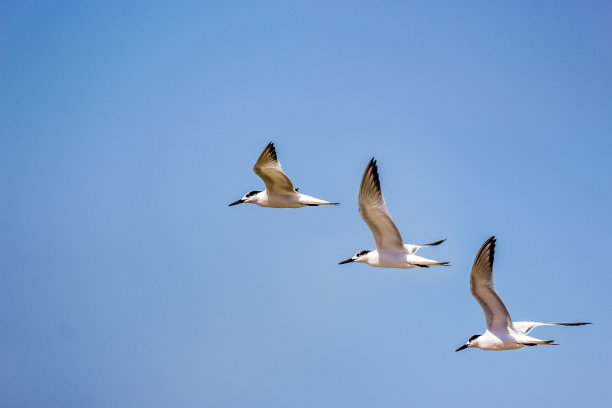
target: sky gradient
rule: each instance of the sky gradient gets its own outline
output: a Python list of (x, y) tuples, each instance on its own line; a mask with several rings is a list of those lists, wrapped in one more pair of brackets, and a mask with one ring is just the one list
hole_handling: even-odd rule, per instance
[[(610, 395), (612, 356), (609, 350), (612, 273), (609, 260), (612, 198), (612, 4), (603, 1), (469, 2), (102, 2), (0, 2), (0, 407), (338, 407), (473, 406), (480, 403), (565, 407), (606, 405)], [(469, 272), (480, 245), (496, 234), (495, 286), (515, 320), (595, 322), (587, 327), (544, 327), (534, 330), (535, 337), (555, 340), (561, 345), (495, 353), (472, 349), (454, 353), (471, 335), (484, 332), (484, 315), (469, 291)], [(447, 238), (445, 244), (419, 252), (425, 257), (451, 262), (452, 267), (411, 270), (373, 268), (363, 264), (336, 265), (361, 249), (374, 249), (374, 239), (356, 210), (359, 181), (370, 157), (376, 157), (388, 207), (406, 243), (425, 243)], [(229, 208), (227, 204), (264, 185), (251, 168), (269, 141), (275, 142), (279, 161), (300, 192), (342, 204), (336, 208), (268, 209), (246, 204)]]

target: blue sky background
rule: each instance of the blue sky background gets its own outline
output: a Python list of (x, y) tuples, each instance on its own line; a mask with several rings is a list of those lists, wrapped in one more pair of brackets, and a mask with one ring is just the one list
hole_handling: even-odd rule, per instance
[[(0, 405), (6, 407), (338, 407), (473, 406), (480, 403), (565, 407), (606, 405), (610, 395), (611, 226), (612, 82), (612, 4), (603, 1), (471, 2), (23, 2), (0, 2)], [(593, 321), (592, 327), (537, 328), (536, 337), (557, 340), (561, 345), (495, 353), (473, 350), (453, 353), (472, 334), (484, 332), (484, 316), (468, 288), (469, 272), (479, 246), (491, 235), (497, 235), (496, 286), (515, 320)], [(423, 256), (451, 262), (453, 267), (424, 270), (378, 269), (359, 264), (336, 265), (359, 250), (374, 248), (373, 238), (357, 212), (358, 184), (371, 156), (377, 157), (387, 204), (406, 242), (422, 243), (448, 238), (446, 244), (421, 251)], [(341, 202), (342, 206), (283, 210), (244, 205), (228, 208), (227, 204), (264, 185), (251, 168), (267, 142), (274, 141), (283, 167), (303, 193)]]

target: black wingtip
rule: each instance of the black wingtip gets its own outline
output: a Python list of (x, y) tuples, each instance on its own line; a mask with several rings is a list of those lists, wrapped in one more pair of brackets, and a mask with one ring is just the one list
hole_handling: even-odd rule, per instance
[[(494, 260), (496, 240), (496, 236), (492, 236), (486, 240), (479, 250), (476, 256), (474, 263), (474, 267), (480, 262), (482, 262), (486, 258), (489, 264), (488, 266), (492, 269)], [(487, 253), (485, 255), (485, 249)]]
[(373, 177), (373, 180), (378, 190), (381, 190), (379, 177), (376, 159), (373, 156), (367, 166), (366, 171), (368, 171), (369, 170)]
[(592, 324), (594, 323), (588, 322), (576, 322), (568, 323), (565, 322), (561, 323), (554, 323), (558, 325), (569, 326), (579, 326)]
[(277, 160), (277, 157), (274, 144), (273, 142), (269, 142), (265, 149), (266, 150), (268, 150), (270, 154), (273, 158), (275, 160)]
[(445, 239), (443, 239), (432, 243), (426, 244), (424, 245), (427, 246), (435, 246), (439, 245), (447, 240)]
[(495, 253), (496, 240), (496, 236), (492, 236), (484, 243), (483, 248), (489, 245), (489, 262), (491, 267), (493, 266)]

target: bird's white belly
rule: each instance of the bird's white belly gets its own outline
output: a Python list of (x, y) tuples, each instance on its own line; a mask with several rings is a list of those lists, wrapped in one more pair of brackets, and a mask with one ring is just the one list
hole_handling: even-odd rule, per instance
[(272, 195), (268, 194), (266, 202), (261, 204), (261, 206), (275, 208), (299, 208), (305, 206), (299, 202), (299, 195)]
[(503, 350), (512, 350), (524, 347), (524, 345), (520, 344), (516, 340), (512, 335), (508, 334), (501, 335), (497, 336), (489, 332), (479, 338), (478, 339), (478, 347), (484, 350), (500, 351)]
[(378, 252), (378, 264), (374, 266), (389, 268), (401, 268), (406, 269), (415, 267), (415, 265), (411, 264), (407, 261), (407, 255), (402, 253), (382, 253)]

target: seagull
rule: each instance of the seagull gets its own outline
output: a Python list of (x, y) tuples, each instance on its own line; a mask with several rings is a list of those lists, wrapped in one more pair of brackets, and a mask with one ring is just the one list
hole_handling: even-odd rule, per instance
[(274, 145), (271, 141), (263, 151), (254, 166), (254, 172), (263, 179), (266, 187), (264, 191), (253, 190), (240, 199), (228, 205), (231, 206), (243, 203), (252, 203), (263, 207), (284, 208), (299, 208), (308, 206), (331, 205), (339, 205), (339, 203), (328, 202), (314, 197), (298, 193), (298, 189), (295, 189), (291, 181), (283, 171), (277, 157)]
[(495, 290), (493, 282), (493, 266), (496, 238), (493, 236), (487, 240), (479, 250), (472, 268), (470, 278), (470, 289), (472, 294), (477, 300), (484, 312), (486, 320), (486, 332), (480, 335), (476, 334), (470, 337), (468, 342), (454, 351), (459, 351), (469, 347), (474, 347), (486, 350), (512, 350), (528, 346), (545, 345), (558, 345), (552, 340), (541, 340), (528, 335), (533, 328), (540, 326), (577, 326), (586, 325), (592, 323), (555, 323), (533, 322), (513, 322), (504, 304)]
[(366, 263), (374, 267), (397, 268), (407, 269), (417, 267), (427, 268), (432, 265), (448, 265), (448, 262), (441, 262), (417, 256), (416, 252), (421, 248), (438, 245), (446, 240), (442, 240), (422, 245), (404, 244), (400, 234), (387, 209), (381, 190), (376, 161), (373, 157), (368, 164), (362, 178), (358, 202), (360, 215), (372, 231), (376, 244), (376, 251), (364, 250), (357, 253), (351, 258), (339, 263), (344, 264), (351, 262), (357, 262)]

